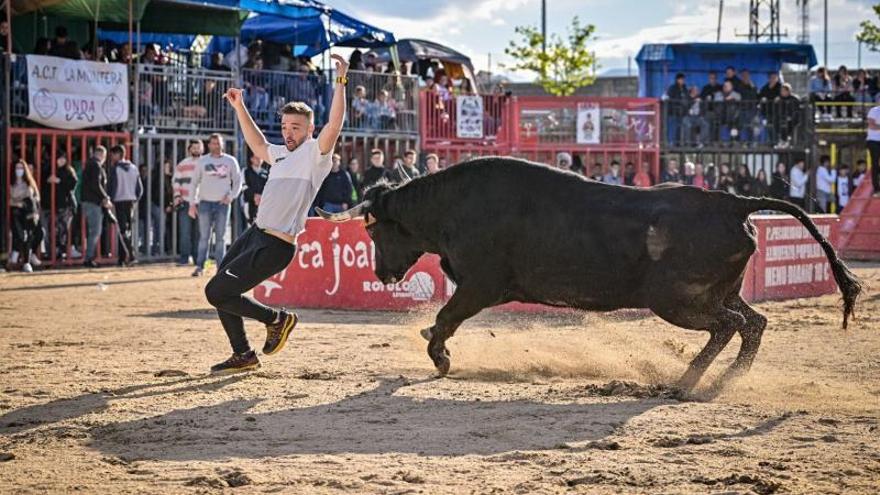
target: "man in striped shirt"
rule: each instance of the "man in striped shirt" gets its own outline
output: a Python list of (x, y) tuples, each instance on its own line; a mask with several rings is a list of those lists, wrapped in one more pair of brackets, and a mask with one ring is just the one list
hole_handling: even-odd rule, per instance
[(198, 220), (191, 218), (188, 214), (190, 204), (187, 198), (191, 196), (192, 179), (197, 162), (205, 150), (201, 140), (194, 140), (189, 143), (188, 150), (189, 155), (177, 164), (174, 169), (172, 181), (174, 206), (178, 220), (178, 240), (179, 254), (178, 265), (189, 265), (190, 257), (194, 263), (196, 261), (199, 235), (198, 230)]

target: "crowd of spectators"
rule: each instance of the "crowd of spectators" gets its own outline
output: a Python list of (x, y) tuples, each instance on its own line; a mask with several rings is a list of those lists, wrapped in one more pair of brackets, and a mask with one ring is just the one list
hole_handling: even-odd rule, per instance
[(676, 74), (675, 81), (663, 94), (667, 142), (672, 145), (700, 148), (715, 143), (726, 145), (734, 143), (749, 145), (756, 143), (771, 143), (777, 148), (790, 148), (798, 126), (804, 124), (800, 98), (793, 93), (790, 85), (782, 82), (778, 72), (769, 73), (765, 84), (758, 90), (748, 69), (737, 70), (728, 66), (724, 73), (724, 80), (720, 81), (716, 72), (710, 71), (703, 86), (689, 85), (683, 72)]
[(809, 81), (809, 96), (811, 102), (818, 103), (817, 110), (818, 117), (825, 120), (844, 117), (851, 118), (856, 115), (860, 117), (866, 113), (864, 106), (867, 104), (880, 103), (877, 77), (871, 77), (865, 69), (858, 69), (854, 77), (846, 66), (840, 66), (832, 76), (825, 67), (818, 67)]

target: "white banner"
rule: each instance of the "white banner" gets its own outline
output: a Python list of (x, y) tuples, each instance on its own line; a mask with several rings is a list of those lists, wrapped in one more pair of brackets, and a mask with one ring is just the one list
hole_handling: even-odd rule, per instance
[(456, 106), (457, 138), (483, 138), (483, 101), (481, 96), (456, 96)]
[(29, 106), (28, 119), (52, 128), (67, 129), (80, 129), (127, 122), (129, 114), (129, 91), (127, 66), (123, 64), (82, 61), (47, 56), (27, 55)]
[(599, 144), (601, 128), (600, 125), (600, 106), (596, 103), (578, 103), (576, 126), (577, 124), (576, 135), (576, 142), (579, 144)]

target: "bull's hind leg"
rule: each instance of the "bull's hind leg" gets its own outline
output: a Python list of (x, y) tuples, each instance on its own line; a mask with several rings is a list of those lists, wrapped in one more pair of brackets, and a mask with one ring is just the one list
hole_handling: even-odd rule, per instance
[(738, 294), (726, 304), (731, 310), (741, 313), (745, 318), (745, 323), (739, 330), (742, 341), (740, 350), (735, 360), (716, 383), (716, 387), (720, 387), (725, 382), (746, 373), (753, 363), (761, 343), (762, 336), (767, 324), (767, 318), (753, 309)]
[(444, 376), (448, 373), (450, 366), (449, 353), (445, 346), (446, 340), (452, 336), (463, 321), (475, 315), (485, 308), (495, 304), (495, 298), (487, 294), (485, 290), (470, 290), (465, 286), (459, 286), (446, 304), (439, 312), (436, 319), (435, 325), (423, 331), (423, 337), (426, 333), (431, 337), (428, 346), (428, 353), (440, 375)]

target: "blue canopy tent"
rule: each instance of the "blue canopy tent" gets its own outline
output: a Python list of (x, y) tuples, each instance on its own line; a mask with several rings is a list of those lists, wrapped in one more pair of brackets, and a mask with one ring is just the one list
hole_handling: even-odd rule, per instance
[(759, 88), (767, 82), (767, 73), (781, 70), (783, 63), (797, 64), (812, 67), (818, 63), (813, 46), (806, 44), (782, 43), (685, 43), (681, 44), (647, 44), (643, 46), (636, 57), (639, 69), (639, 97), (660, 97), (674, 80), (676, 73), (685, 73), (687, 84), (701, 86), (706, 83), (708, 71), (714, 70), (719, 73), (719, 79), (723, 79), (723, 72), (727, 66), (732, 66), (739, 70), (747, 67), (751, 73), (753, 82)]

